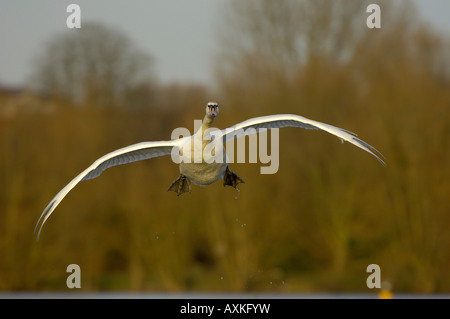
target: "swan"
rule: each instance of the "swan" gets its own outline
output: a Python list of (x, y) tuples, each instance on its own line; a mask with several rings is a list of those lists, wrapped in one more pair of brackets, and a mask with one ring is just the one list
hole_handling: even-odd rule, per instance
[(221, 145), (235, 138), (257, 133), (256, 129), (269, 129), (287, 127), (298, 127), (306, 129), (317, 129), (325, 131), (336, 136), (343, 142), (349, 142), (373, 155), (381, 164), (386, 165), (382, 158), (382, 154), (370, 145), (360, 139), (353, 133), (343, 129), (297, 115), (291, 114), (279, 114), (252, 118), (224, 130), (211, 130), (215, 119), (219, 113), (219, 105), (215, 102), (208, 102), (206, 108), (206, 113), (202, 122), (202, 126), (193, 135), (172, 140), (143, 142), (132, 145), (116, 150), (101, 157), (78, 175), (62, 189), (57, 194), (45, 208), (35, 226), (34, 234), (40, 224), (36, 239), (39, 240), (43, 226), (55, 209), (69, 192), (80, 182), (98, 177), (105, 170), (111, 167), (170, 154), (180, 156), (179, 164), (180, 176), (171, 183), (167, 191), (175, 191), (178, 196), (186, 192), (191, 192), (191, 182), (202, 186), (212, 184), (222, 177), (224, 186), (228, 185), (237, 189), (237, 185), (245, 182), (242, 178), (228, 168), (228, 160), (225, 153), (215, 161), (206, 161), (205, 158), (192, 162), (192, 156), (199, 148), (202, 152), (213, 139)]

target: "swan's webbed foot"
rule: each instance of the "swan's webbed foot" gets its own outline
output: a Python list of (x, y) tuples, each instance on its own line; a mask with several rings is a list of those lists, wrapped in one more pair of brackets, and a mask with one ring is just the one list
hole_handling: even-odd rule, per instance
[(179, 196), (184, 193), (188, 192), (190, 193), (191, 192), (191, 188), (189, 179), (185, 176), (184, 175), (180, 175), (179, 177), (172, 182), (168, 189), (168, 191), (173, 191), (177, 193), (177, 196)]
[(240, 183), (245, 183), (243, 179), (227, 167), (223, 177), (223, 186), (229, 185), (237, 189), (237, 185)]

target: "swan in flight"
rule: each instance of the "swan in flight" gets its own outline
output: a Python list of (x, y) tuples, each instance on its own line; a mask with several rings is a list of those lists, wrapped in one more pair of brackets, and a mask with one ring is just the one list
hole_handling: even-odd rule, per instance
[(306, 129), (318, 129), (323, 130), (338, 137), (342, 142), (346, 141), (370, 153), (380, 162), (385, 165), (382, 159), (383, 155), (367, 143), (357, 138), (355, 134), (346, 130), (300, 116), (291, 114), (282, 114), (258, 117), (247, 120), (221, 131), (216, 129), (211, 131), (213, 122), (219, 113), (219, 105), (214, 102), (209, 102), (206, 107), (206, 112), (201, 126), (194, 135), (168, 141), (159, 141), (143, 142), (125, 147), (104, 155), (77, 176), (58, 193), (50, 202), (41, 215), (35, 227), (35, 233), (40, 223), (37, 239), (39, 239), (43, 225), (67, 194), (81, 181), (96, 178), (106, 169), (115, 166), (166, 155), (177, 154), (181, 159), (179, 163), (180, 176), (172, 182), (168, 190), (174, 191), (179, 195), (191, 191), (191, 182), (197, 185), (210, 185), (222, 177), (224, 186), (228, 185), (236, 188), (238, 184), (245, 182), (238, 175), (229, 169), (226, 154), (223, 154), (222, 160), (208, 161), (202, 157), (199, 161), (192, 162), (192, 156), (196, 156), (196, 149), (200, 148), (201, 155), (212, 140), (219, 141), (221, 147), (228, 141), (238, 137), (257, 133), (256, 129), (267, 129), (287, 127), (298, 127)]

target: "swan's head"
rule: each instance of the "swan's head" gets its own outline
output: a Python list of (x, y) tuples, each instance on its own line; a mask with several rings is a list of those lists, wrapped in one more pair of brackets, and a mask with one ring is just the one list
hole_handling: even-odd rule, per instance
[(209, 102), (206, 107), (206, 115), (209, 117), (215, 118), (219, 113), (219, 107), (217, 103), (215, 102)]

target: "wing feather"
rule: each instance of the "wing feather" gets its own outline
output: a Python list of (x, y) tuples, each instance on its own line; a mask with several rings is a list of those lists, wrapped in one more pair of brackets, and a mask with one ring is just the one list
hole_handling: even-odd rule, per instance
[(232, 139), (257, 133), (257, 129), (267, 129), (289, 127), (298, 127), (306, 129), (317, 129), (325, 131), (338, 137), (342, 141), (346, 141), (372, 154), (381, 164), (386, 165), (382, 158), (383, 156), (379, 151), (367, 143), (356, 137), (356, 134), (346, 130), (324, 123), (308, 119), (299, 115), (289, 114), (281, 114), (277, 115), (272, 115), (253, 118), (237, 124), (222, 131), (224, 138), (224, 143)]
[(144, 142), (128, 146), (117, 150), (107, 154), (98, 159), (90, 166), (78, 175), (59, 192), (50, 202), (41, 215), (35, 227), (35, 233), (39, 223), (40, 225), (37, 237), (39, 239), (42, 228), (45, 222), (63, 199), (80, 181), (86, 180), (98, 177), (102, 172), (108, 168), (115, 166), (152, 158), (171, 154), (173, 147), (179, 147), (180, 140), (174, 140), (172, 141), (150, 142)]

